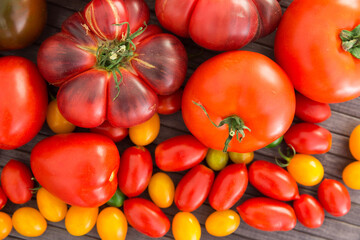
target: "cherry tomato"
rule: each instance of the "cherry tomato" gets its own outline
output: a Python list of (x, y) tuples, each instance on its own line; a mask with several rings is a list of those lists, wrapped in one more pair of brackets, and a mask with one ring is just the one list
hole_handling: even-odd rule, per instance
[(296, 104), (295, 115), (302, 120), (306, 122), (315, 123), (323, 122), (331, 116), (331, 110), (329, 104), (325, 103), (321, 103), (308, 98), (301, 94), (297, 92), (296, 91), (295, 97), (296, 95)]
[(26, 237), (37, 237), (43, 234), (45, 231), (47, 227), (47, 223), (45, 219), (38, 210), (28, 207), (24, 207), (17, 209), (14, 213), (12, 217), (12, 221), (14, 229), (20, 234)]
[(118, 188), (115, 193), (111, 199), (106, 203), (109, 205), (115, 207), (120, 207), (122, 206), (124, 201), (126, 197)]
[(140, 146), (144, 146), (148, 145), (154, 141), (158, 135), (160, 130), (160, 120), (159, 116), (156, 112), (150, 119), (138, 125), (129, 128), (129, 136), (132, 142), (136, 145)]
[(235, 232), (238, 227), (240, 223), (240, 218), (238, 214), (234, 211), (230, 209), (229, 210), (221, 211), (216, 211), (209, 215), (206, 220), (205, 225), (205, 227), (208, 233), (214, 236), (218, 237), (222, 237), (227, 236)]
[(125, 240), (127, 232), (128, 227), (126, 218), (122, 211), (119, 209), (115, 207), (108, 207), (104, 209), (103, 209), (98, 216), (96, 224), (97, 228), (97, 231), (101, 239), (106, 240)]
[(67, 211), (67, 204), (50, 193), (44, 188), (42, 186), (37, 192), (36, 198), (37, 202), (37, 205), (40, 212), (45, 219), (52, 222), (58, 222), (64, 219), (66, 215)]
[(86, 208), (75, 206), (71, 206), (68, 211), (65, 218), (65, 226), (68, 232), (72, 235), (77, 236), (81, 236), (86, 234), (91, 231), (94, 226), (95, 226), (98, 215), (99, 210), (97, 207), (93, 208)]
[(176, 240), (199, 240), (201, 236), (201, 228), (199, 222), (195, 216), (191, 213), (187, 212), (177, 212), (173, 219), (172, 225), (172, 229), (173, 235)]
[(291, 160), (287, 168), (288, 171), (295, 180), (297, 182), (305, 186), (313, 186), (319, 183), (320, 183), (323, 178), (324, 174), (324, 170), (323, 166), (319, 160), (314, 157), (310, 155), (302, 154), (296, 154)]
[(353, 162), (346, 166), (342, 174), (342, 178), (346, 186), (353, 189), (360, 190), (360, 162), (356, 161), (357, 162)]
[(183, 90), (182, 89), (178, 89), (177, 91), (170, 95), (159, 95), (158, 98), (159, 102), (157, 111), (159, 114), (168, 115), (172, 114), (180, 110), (181, 108), (181, 103)]
[(69, 133), (74, 131), (76, 127), (76, 126), (71, 123), (64, 118), (58, 108), (57, 101), (56, 99), (51, 101), (48, 105), (47, 109), (47, 113), (46, 120), (49, 127), (53, 132), (57, 134), (64, 133)]
[(328, 213), (334, 216), (338, 217), (343, 216), (349, 212), (351, 207), (351, 201), (350, 196), (348, 191), (344, 185), (338, 181), (331, 179), (324, 179), (319, 186), (318, 191), (318, 198), (321, 204)]
[(295, 200), (293, 203), (293, 207), (297, 218), (305, 227), (312, 228), (316, 228), (320, 227), (323, 223), (324, 222), (325, 214), (323, 208), (319, 202), (315, 198), (311, 196), (306, 194), (302, 194), (299, 199)]
[(359, 125), (355, 127), (350, 135), (349, 141), (349, 145), (350, 151), (352, 155), (356, 160), (360, 160), (360, 147), (359, 149), (360, 141), (360, 125)]
[(222, 150), (209, 149), (206, 156), (206, 160), (207, 164), (211, 169), (215, 171), (219, 171), (225, 167), (227, 165), (229, 156), (227, 152), (220, 151)]
[(101, 134), (106, 136), (113, 140), (115, 142), (119, 142), (125, 138), (128, 134), (128, 128), (116, 127), (112, 126), (108, 121), (104, 121), (100, 126), (94, 128), (90, 128), (90, 130), (91, 132)]
[(175, 192), (175, 188), (174, 184), (172, 180), (167, 174), (160, 172), (158, 172), (151, 177), (148, 187), (148, 191), (151, 199), (158, 207), (162, 208), (166, 208), (171, 206), (173, 202)]
[(235, 163), (243, 163), (247, 164), (251, 162), (254, 158), (254, 152), (241, 153), (233, 152), (228, 152), (230, 159)]
[(280, 137), (265, 147), (266, 148), (273, 148), (279, 145), (280, 145), (283, 140), (283, 136)]
[(7, 197), (1, 186), (0, 187), (0, 210), (6, 205), (7, 201)]
[(0, 212), (0, 239), (5, 239), (10, 233), (12, 229), (12, 221), (11, 217), (7, 214), (3, 212)]

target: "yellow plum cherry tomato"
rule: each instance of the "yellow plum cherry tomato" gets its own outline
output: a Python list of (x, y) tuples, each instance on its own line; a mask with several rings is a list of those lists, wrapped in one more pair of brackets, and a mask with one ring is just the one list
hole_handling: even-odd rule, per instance
[(124, 240), (126, 237), (128, 225), (127, 226), (127, 221), (125, 216), (121, 210), (115, 207), (108, 207), (104, 209), (103, 209), (98, 216), (96, 226), (97, 224), (97, 231), (99, 235), (102, 240)]
[(57, 104), (57, 100), (56, 99), (51, 101), (48, 105), (47, 109), (47, 113), (46, 120), (49, 127), (53, 132), (57, 134), (64, 133), (69, 133), (74, 131), (76, 127), (76, 126), (66, 120), (60, 112)]
[(160, 120), (159, 116), (156, 112), (150, 119), (143, 123), (130, 128), (129, 129), (129, 136), (132, 142), (136, 145), (141, 146), (145, 146), (151, 143), (155, 140), (159, 133), (160, 129)]
[(254, 152), (242, 153), (232, 152), (230, 152), (228, 153), (231, 160), (232, 161), (235, 163), (243, 163), (247, 164), (251, 162), (254, 158)]
[(171, 178), (166, 174), (162, 172), (159, 172), (154, 174), (151, 178), (148, 186), (148, 190), (150, 197), (155, 204), (159, 207), (162, 208), (166, 208), (171, 206), (173, 202), (174, 197), (175, 187), (173, 182)]
[(290, 161), (289, 165), (287, 167), (288, 172), (292, 175), (296, 182), (297, 182), (302, 185), (307, 186), (313, 186), (319, 183), (320, 183), (323, 178), (324, 174), (324, 170), (323, 166), (319, 160), (314, 157), (310, 155), (304, 154), (296, 154)]
[(65, 218), (65, 226), (68, 232), (72, 235), (77, 236), (81, 236), (86, 234), (95, 226), (98, 215), (98, 208), (86, 208), (75, 206), (71, 206), (68, 211)]
[(186, 212), (179, 212), (173, 217), (172, 228), (173, 235), (175, 239), (176, 240), (199, 240), (201, 236), (201, 228), (199, 223), (197, 219), (192, 213)]
[(227, 165), (229, 157), (227, 152), (223, 152), (222, 150), (209, 149), (206, 156), (206, 161), (208, 166), (215, 171), (219, 171), (225, 167)]
[(355, 161), (346, 166), (344, 170), (343, 169), (342, 177), (345, 184), (346, 185), (350, 188), (357, 190), (360, 190), (360, 161)]
[(40, 188), (37, 193), (36, 199), (39, 210), (46, 220), (53, 222), (58, 222), (64, 219), (66, 215), (67, 211), (67, 204), (47, 191), (45, 188)]
[(3, 212), (0, 212), (0, 239), (5, 239), (10, 233), (12, 229), (12, 222), (11, 217), (7, 214)]
[(12, 217), (12, 221), (14, 229), (20, 234), (23, 236), (28, 237), (37, 237), (43, 234), (45, 231), (47, 227), (47, 223), (45, 219), (41, 214), (39, 211), (34, 208), (28, 207), (23, 207), (18, 209), (14, 212), (14, 213)]
[(220, 211), (216, 211), (209, 215), (205, 223), (205, 227), (208, 233), (214, 236), (221, 237), (227, 236), (233, 233), (238, 227), (240, 223), (240, 216), (234, 211), (230, 209), (228, 210)]
[(360, 160), (360, 125), (359, 125), (355, 127), (352, 132), (349, 139), (349, 145), (350, 151), (352, 155), (356, 160)]

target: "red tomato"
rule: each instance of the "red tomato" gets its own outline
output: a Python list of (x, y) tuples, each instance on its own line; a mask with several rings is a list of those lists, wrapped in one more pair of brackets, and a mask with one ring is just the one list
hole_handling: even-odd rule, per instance
[(118, 174), (118, 185), (120, 190), (128, 197), (134, 197), (140, 195), (147, 187), (151, 178), (153, 169), (153, 165), (152, 158), (150, 152), (146, 148), (142, 147), (130, 147), (125, 150), (122, 155), (119, 169)]
[(181, 106), (182, 95), (183, 91), (182, 89), (177, 90), (177, 91), (170, 95), (159, 95), (158, 97), (159, 101), (158, 108), (157, 112), (160, 114), (167, 115), (172, 114), (180, 110)]
[(206, 0), (174, 0), (170, 1), (162, 0), (156, 0), (155, 5), (155, 12), (160, 23), (167, 29), (182, 37), (191, 37), (193, 41), (203, 47), (213, 50), (223, 51), (239, 49), (251, 41), (267, 35), (275, 30), (280, 20), (282, 13), (279, 3), (275, 0), (245, 0), (241, 1), (231, 0), (214, 1)]
[(221, 211), (229, 209), (242, 197), (247, 187), (248, 183), (248, 176), (247, 169), (245, 164), (231, 164), (224, 168), (217, 176), (211, 189), (209, 196), (209, 202), (212, 207), (217, 211)]
[[(182, 113), (185, 124), (192, 134), (207, 147), (218, 150), (226, 150), (230, 152), (251, 152), (266, 146), (282, 136), (291, 125), (295, 110), (295, 97), (294, 90), (289, 79), (280, 67), (270, 59), (258, 53), (245, 51), (234, 51), (220, 54), (208, 60), (198, 67), (185, 86), (182, 104)], [(227, 149), (225, 142), (229, 143)], [(241, 136), (243, 140), (239, 141)]]
[(110, 138), (115, 142), (119, 142), (125, 138), (127, 135), (128, 137), (128, 128), (117, 127), (113, 127), (108, 121), (104, 121), (100, 126), (93, 128), (90, 129), (91, 132), (101, 134), (106, 136)]
[(296, 104), (295, 115), (302, 120), (306, 122), (314, 123), (318, 123), (327, 120), (331, 115), (331, 110), (329, 104), (325, 103), (322, 103), (312, 100), (297, 92), (296, 91), (295, 97), (296, 95)]
[(247, 200), (236, 208), (239, 213), (241, 218), (250, 226), (264, 231), (287, 231), (291, 230), (295, 227), (296, 223), (296, 217), (293, 208), (289, 205), (280, 201), (268, 198), (258, 197)]
[(5, 192), (4, 192), (2, 187), (0, 185), (0, 210), (6, 205), (7, 201), (7, 196), (5, 194)]
[(118, 149), (112, 140), (104, 136), (91, 133), (72, 133), (68, 134), (60, 134), (45, 139), (36, 144), (32, 151), (30, 162), (33, 173), (39, 184), (55, 196), (67, 203), (71, 205), (90, 208), (97, 207), (107, 202), (114, 194), (117, 188), (118, 181), (116, 175), (118, 171), (120, 160)]
[(34, 188), (34, 182), (32, 179), (32, 175), (29, 167), (23, 163), (17, 160), (11, 159), (4, 167), (1, 173), (1, 184), (4, 192), (10, 201), (16, 204), (23, 204), (27, 202), (31, 199), (32, 195), (32, 188)]
[(290, 127), (290, 129), (285, 133), (284, 138), (285, 142), (290, 145), (294, 148), (296, 152), (304, 154), (320, 154), (328, 152), (330, 150), (332, 143), (332, 136), (330, 132), (326, 129), (315, 124), (311, 123), (299, 123)]
[(179, 210), (187, 212), (191, 212), (197, 209), (206, 199), (209, 194), (211, 187), (213, 183), (215, 174), (211, 169), (206, 167), (203, 165), (197, 165), (184, 175), (176, 187), (174, 201), (176, 205)]
[(289, 201), (294, 200), (299, 198), (299, 193), (297, 184), (294, 178), (285, 170), (277, 165), (276, 164), (261, 160), (258, 160), (251, 164), (249, 171), (249, 180), (252, 185), (263, 194), (271, 198), (283, 201)]
[(318, 198), (321, 204), (327, 212), (334, 216), (339, 217), (344, 215), (348, 213), (351, 207), (351, 201), (349, 193), (347, 189), (343, 184), (338, 181), (331, 179), (324, 179), (319, 186), (318, 191)]
[(323, 224), (325, 216), (323, 208), (319, 202), (315, 198), (311, 196), (306, 194), (302, 194), (299, 199), (295, 200), (293, 203), (293, 207), (297, 218), (305, 227), (312, 228), (317, 228), (321, 226)]
[(124, 213), (129, 224), (138, 231), (150, 237), (157, 238), (164, 236), (168, 232), (170, 228), (170, 222), (166, 215), (162, 212), (160, 208), (150, 201), (145, 199), (139, 198), (132, 198), (124, 201)]
[(0, 149), (15, 149), (29, 142), (40, 130), (45, 120), (47, 105), (47, 91), (45, 82), (42, 78), (37, 69), (35, 64), (25, 58), (14, 56), (0, 57), (0, 87), (1, 91), (0, 96)]
[(182, 136), (177, 136), (164, 141), (162, 143), (158, 144), (155, 150), (155, 158), (156, 164), (161, 170), (169, 172), (180, 171), (186, 170), (195, 166), (201, 162), (206, 156), (208, 149), (193, 136), (191, 135), (180, 135)]

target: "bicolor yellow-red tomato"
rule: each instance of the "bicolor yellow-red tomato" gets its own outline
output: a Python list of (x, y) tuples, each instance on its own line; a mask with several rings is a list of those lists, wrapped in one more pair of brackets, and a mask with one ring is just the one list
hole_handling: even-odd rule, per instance
[(121, 210), (115, 207), (108, 207), (104, 209), (103, 209), (98, 216), (96, 226), (97, 224), (97, 231), (99, 235), (102, 240), (124, 240), (126, 237), (128, 225), (127, 227), (127, 221), (125, 216)]
[(342, 177), (345, 184), (346, 185), (350, 188), (358, 190), (360, 190), (360, 162), (358, 161), (354, 162), (353, 162), (346, 166), (344, 170), (343, 169)]
[(225, 167), (227, 165), (229, 157), (227, 152), (224, 152), (220, 150), (210, 149), (209, 149), (206, 156), (206, 160), (207, 164), (211, 169), (215, 171), (219, 171)]
[(296, 181), (297, 182), (305, 186), (313, 186), (319, 183), (323, 178), (324, 174), (324, 170), (323, 166), (319, 160), (314, 157), (310, 155), (304, 154), (296, 154), (291, 160), (288, 166), (287, 165), (287, 169), (292, 176)]
[(35, 209), (30, 207), (24, 207), (17, 209), (14, 213), (12, 217), (12, 221), (14, 229), (20, 234), (23, 236), (28, 237), (37, 237), (42, 235), (45, 231), (47, 227), (47, 223), (45, 219), (38, 210)]
[(0, 212), (0, 239), (5, 239), (10, 233), (12, 229), (12, 222), (11, 217), (7, 214), (3, 212)]
[(229, 210), (221, 211), (216, 211), (209, 215), (207, 219), (206, 218), (205, 226), (208, 233), (214, 236), (221, 237), (227, 236), (233, 233), (238, 227), (240, 223), (240, 218), (238, 214), (234, 211), (230, 209)]
[(360, 125), (358, 125), (358, 126), (354, 128), (350, 136), (349, 141), (349, 145), (350, 151), (352, 155), (356, 160), (360, 160)]
[(37, 193), (36, 199), (37, 201), (37, 205), (41, 214), (43, 215), (46, 220), (53, 222), (58, 222), (64, 219), (66, 215), (67, 211), (67, 204), (55, 196), (50, 193), (44, 188), (40, 188)]
[(155, 140), (159, 133), (160, 129), (160, 120), (159, 116), (156, 112), (151, 118), (143, 123), (140, 124), (129, 128), (129, 136), (132, 142), (136, 145), (141, 146), (145, 146), (151, 143)]
[(71, 206), (68, 211), (65, 218), (65, 226), (68, 232), (72, 235), (77, 236), (81, 236), (87, 234), (95, 225), (98, 215), (98, 208), (86, 208), (75, 206)]
[(60, 112), (57, 103), (57, 99), (53, 100), (48, 104), (47, 111), (46, 121), (49, 127), (53, 132), (58, 134), (63, 133), (69, 133), (74, 131), (76, 127), (75, 125), (66, 120)]
[(173, 235), (175, 239), (176, 240), (199, 240), (201, 236), (201, 228), (199, 223), (197, 219), (192, 213), (186, 212), (179, 212), (173, 217), (172, 228)]
[(173, 182), (171, 178), (165, 173), (161, 172), (158, 172), (151, 177), (148, 187), (148, 191), (151, 199), (158, 207), (162, 208), (166, 208), (171, 206), (173, 202), (174, 198), (175, 187)]
[(243, 163), (247, 164), (251, 162), (254, 158), (254, 152), (241, 153), (233, 152), (228, 152), (230, 159), (235, 163)]

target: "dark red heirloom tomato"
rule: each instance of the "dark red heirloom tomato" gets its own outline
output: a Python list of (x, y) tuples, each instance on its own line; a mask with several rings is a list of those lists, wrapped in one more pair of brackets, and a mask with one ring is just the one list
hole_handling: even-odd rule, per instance
[(265, 36), (274, 31), (279, 23), (282, 13), (279, 3), (275, 0), (242, 0), (244, 1), (230, 0), (215, 1), (207, 0), (174, 0), (170, 1), (164, 0), (156, 0), (155, 5), (155, 11), (159, 21), (165, 28), (178, 35), (184, 37), (190, 37), (199, 45), (208, 49), (222, 51), (239, 49), (251, 41), (261, 37)]
[(119, 169), (118, 174), (118, 185), (120, 190), (128, 197), (134, 197), (140, 195), (147, 187), (149, 182), (152, 175), (153, 168), (153, 164), (150, 152), (146, 148), (142, 147), (135, 147), (135, 146), (126, 149), (121, 156), (121, 160)]
[(263, 194), (271, 198), (283, 201), (289, 201), (294, 200), (299, 198), (298, 186), (294, 178), (284, 169), (277, 165), (273, 163), (261, 160), (258, 160), (251, 164), (249, 171), (249, 180), (252, 185)]
[(168, 95), (159, 95), (158, 97), (159, 101), (158, 108), (157, 112), (160, 114), (167, 115), (172, 114), (180, 110), (181, 108), (181, 103), (183, 90), (181, 89), (178, 90), (172, 94)]
[(15, 149), (29, 142), (40, 130), (45, 120), (48, 100), (46, 84), (39, 73), (35, 64), (25, 58), (14, 56), (0, 57), (0, 144), (0, 149)]
[(231, 208), (243, 195), (247, 187), (248, 183), (248, 176), (247, 169), (245, 164), (231, 164), (220, 171), (220, 172), (215, 179), (209, 195), (209, 203), (215, 210), (220, 211), (226, 210)]
[(7, 201), (7, 197), (1, 186), (0, 187), (0, 210), (6, 205)]
[(329, 104), (325, 103), (322, 103), (312, 100), (297, 92), (296, 91), (295, 97), (296, 95), (296, 104), (295, 115), (302, 120), (306, 122), (314, 123), (318, 123), (324, 121), (330, 117), (331, 115), (331, 110)]
[(128, 137), (128, 128), (116, 127), (112, 126), (108, 121), (104, 121), (100, 126), (93, 128), (90, 129), (91, 132), (100, 134), (106, 136), (110, 138), (115, 142), (119, 142), (125, 138), (127, 135)]
[(293, 203), (293, 207), (297, 218), (305, 227), (312, 228), (317, 228), (321, 226), (323, 224), (325, 216), (323, 208), (319, 202), (315, 198), (311, 196), (306, 194), (302, 194), (299, 199), (295, 200)]
[(34, 188), (34, 181), (32, 180), (32, 176), (30, 168), (22, 162), (12, 159), (5, 165), (1, 173), (1, 185), (5, 194), (12, 203), (19, 204), (23, 204), (27, 202), (31, 199), (32, 195), (32, 188)]
[(164, 236), (168, 232), (170, 228), (170, 221), (167, 217), (161, 210), (160, 208), (150, 201), (145, 199), (139, 198), (132, 198), (124, 201), (124, 213), (129, 224), (138, 231), (150, 237), (157, 238)]
[(294, 148), (296, 152), (306, 154), (320, 154), (328, 152), (330, 150), (332, 143), (332, 136), (330, 132), (326, 129), (315, 124), (311, 123), (299, 123), (290, 127), (290, 129), (285, 133), (284, 138), (285, 142), (290, 145)]
[(52, 194), (69, 204), (84, 207), (98, 207), (107, 202), (114, 194), (118, 186), (117, 176), (120, 160), (118, 149), (112, 140), (104, 136), (91, 133), (71, 133), (69, 134), (60, 134), (45, 139), (36, 144), (32, 151), (30, 160), (33, 173), (39, 184)]
[(169, 95), (176, 91), (183, 83), (187, 68), (187, 57), (185, 49), (180, 40), (169, 34), (161, 33), (160, 28), (153, 25), (145, 26), (149, 19), (149, 10), (144, 0), (92, 0), (82, 12), (74, 14), (63, 23), (62, 31), (44, 41), (38, 52), (38, 62), (40, 71), (49, 83), (60, 87), (57, 96), (59, 110), (66, 119), (77, 126), (89, 128), (97, 127), (107, 119), (112, 126), (128, 128), (144, 122), (149, 119), (156, 113), (158, 105), (158, 95)]

